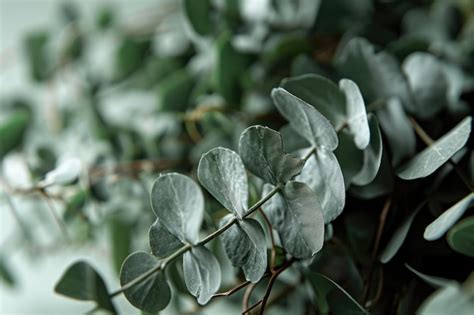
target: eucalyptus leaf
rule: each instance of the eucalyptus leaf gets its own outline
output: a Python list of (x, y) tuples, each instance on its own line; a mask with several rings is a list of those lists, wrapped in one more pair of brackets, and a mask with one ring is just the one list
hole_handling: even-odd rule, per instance
[(348, 314), (368, 314), (368, 312), (348, 293), (339, 285), (329, 278), (321, 274), (312, 272), (306, 274), (309, 282), (316, 296), (316, 303), (321, 314), (345, 315)]
[(45, 179), (39, 182), (38, 186), (43, 188), (48, 186), (55, 185), (65, 185), (70, 184), (76, 180), (79, 176), (81, 172), (81, 161), (76, 158), (72, 158), (66, 160), (62, 162), (53, 170), (49, 172), (45, 175)]
[(383, 101), (392, 98), (397, 98), (401, 100), (406, 109), (415, 112), (408, 84), (395, 58), (388, 53), (383, 51), (376, 53), (373, 45), (365, 39), (361, 38), (353, 38), (339, 51), (335, 58), (335, 66), (340, 75), (356, 82), (367, 102)]
[(242, 160), (238, 154), (231, 150), (220, 147), (211, 150), (203, 155), (199, 163), (197, 174), (200, 182), (225, 208), (236, 214), (239, 218), (243, 217), (248, 207), (248, 185), (246, 171)]
[(184, 245), (179, 239), (166, 229), (166, 228), (162, 223), (161, 225), (160, 219), (157, 218), (150, 228), (148, 233), (149, 237), (149, 244), (153, 255), (160, 258), (163, 258), (168, 256)]
[(343, 173), (345, 187), (346, 191), (350, 186), (353, 179), (361, 170), (363, 166), (364, 162), (364, 152), (356, 147), (351, 134), (347, 131), (343, 129), (338, 134), (339, 143), (338, 147), (334, 152), (336, 156), (340, 166)]
[(196, 33), (200, 35), (207, 35), (211, 32), (212, 28), (211, 18), (210, 20), (211, 7), (210, 0), (183, 0), (183, 6), (184, 12), (190, 24)]
[(70, 266), (69, 266), (55, 286), (54, 291), (57, 293), (74, 299), (86, 301), (92, 301), (96, 302), (99, 308), (109, 311), (113, 313), (117, 313), (108, 292), (107, 288), (103, 279), (95, 269), (88, 263), (82, 260), (76, 262)]
[(381, 162), (382, 156), (382, 139), (376, 116), (370, 113), (368, 117), (370, 132), (370, 142), (368, 146), (363, 150), (363, 162), (362, 169), (352, 178), (352, 182), (357, 185), (365, 185), (371, 182), (376, 176), (379, 170)]
[(392, 158), (392, 165), (398, 165), (404, 159), (413, 155), (416, 149), (416, 140), (415, 133), (405, 112), (400, 101), (395, 98), (391, 98), (384, 103), (384, 106), (377, 110), (376, 113), (379, 123), (385, 137), (389, 144)]
[(7, 263), (4, 258), (0, 256), (0, 278), (1, 282), (5, 283), (7, 286), (12, 287), (16, 286), (17, 282), (16, 276), (13, 273), (10, 267)]
[(294, 152), (298, 150), (310, 147), (311, 145), (307, 140), (302, 137), (288, 124), (280, 128), (279, 131), (281, 135), (283, 144), (283, 150), (286, 152)]
[(419, 271), (418, 271), (409, 265), (405, 264), (406, 268), (408, 269), (428, 284), (435, 288), (445, 287), (450, 285), (451, 284), (455, 283), (455, 281), (449, 279), (428, 275), (423, 273)]
[(471, 315), (474, 308), (474, 300), (471, 295), (463, 291), (461, 287), (457, 284), (453, 284), (442, 288), (441, 288), (427, 298), (417, 311), (416, 315), (443, 315), (447, 314), (466, 315)]
[(425, 119), (431, 117), (440, 111), (448, 102), (448, 78), (446, 77), (443, 65), (439, 60), (429, 53), (416, 52), (407, 57), (402, 66), (413, 94), (413, 98), (416, 104), (416, 115), (421, 118)]
[(460, 122), (460, 123), (439, 139), (419, 153), (413, 158), (398, 169), (398, 176), (403, 179), (410, 180), (428, 176), (435, 171), (452, 157), (457, 152), (462, 148), (463, 148), (469, 138), (471, 131), (471, 127), (472, 117), (467, 117)]
[(330, 80), (322, 76), (314, 74), (309, 74), (296, 77), (289, 78), (282, 80), (281, 87), (294, 95), (311, 105), (331, 122), (335, 129), (339, 129), (346, 123), (346, 101), (345, 94), (341, 91), (337, 85)]
[[(235, 267), (241, 267), (247, 280), (253, 283), (257, 283), (265, 273), (267, 265), (267, 250), (265, 234), (263, 229), (258, 221), (251, 219), (244, 219), (235, 224), (222, 234), (221, 236), (227, 256)], [(220, 225), (221, 226), (225, 225), (228, 221), (232, 219), (232, 216), (227, 216), (222, 219)]]
[(198, 233), (200, 229), (204, 213), (204, 197), (198, 185), (189, 177), (176, 173), (169, 173), (158, 178), (153, 185), (151, 193), (151, 205), (156, 215), (167, 229), (183, 243), (190, 243), (195, 244), (198, 240)]
[(347, 127), (354, 136), (354, 141), (357, 148), (364, 149), (369, 145), (370, 137), (370, 132), (364, 100), (358, 87), (354, 82), (348, 79), (343, 79), (339, 81), (339, 88), (344, 92), (346, 99), (346, 110), (347, 116), (346, 121)]
[(284, 153), (281, 136), (278, 132), (266, 127), (260, 126), (251, 126), (244, 131), (241, 135), (239, 143), (239, 152), (247, 169), (255, 175), (261, 178), (266, 182), (274, 184), (284, 183), (299, 174), (304, 164), (304, 161), (290, 154)]
[(458, 252), (470, 257), (474, 257), (474, 217), (470, 216), (456, 224), (455, 226), (450, 229), (448, 233), (447, 238), (448, 243), (452, 249)]
[(221, 272), (219, 262), (210, 250), (203, 246), (194, 246), (191, 250), (186, 252), (183, 257), (183, 269), (186, 286), (191, 294), (196, 297), (199, 304), (204, 305), (209, 301), (214, 293), (216, 293), (220, 286), (221, 280)]
[(0, 124), (0, 161), (9, 152), (19, 147), (22, 143), (30, 120), (28, 112), (24, 110), (18, 110), (12, 114), (8, 119)]
[[(150, 313), (157, 312), (164, 309), (169, 303), (171, 299), (171, 290), (165, 278), (164, 273), (160, 271), (155, 273), (143, 281), (124, 291), (125, 296), (130, 303), (141, 310)], [(155, 268), (160, 264), (159, 260), (146, 252), (136, 252), (127, 257), (122, 266), (120, 277), (120, 283), (122, 287), (147, 272)]]
[(465, 197), (452, 206), (444, 212), (435, 220), (426, 227), (424, 233), (424, 239), (431, 241), (436, 240), (443, 236), (462, 216), (469, 207), (471, 207), (474, 201), (474, 193), (471, 193)]
[[(282, 194), (278, 193), (265, 203), (262, 207), (267, 214), (273, 226), (278, 232), (283, 246), (286, 251), (293, 256), (299, 258), (308, 258), (313, 256), (322, 248), (324, 240), (324, 219), (320, 204), (315, 194), (306, 184), (294, 181), (290, 181), (285, 184)], [(265, 196), (272, 189), (271, 185), (266, 184), (263, 193)]]
[(294, 179), (306, 184), (316, 195), (320, 203), (325, 223), (327, 224), (337, 218), (341, 213), (345, 204), (345, 191), (344, 180), (342, 172), (336, 157), (333, 152), (320, 148), (308, 158), (300, 174)]
[(280, 112), (289, 122), (293, 129), (313, 145), (326, 148), (328, 150), (334, 151), (338, 145), (338, 140), (336, 132), (329, 121), (313, 107), (301, 99), (293, 95), (281, 87), (272, 90), (271, 95), (276, 106)]
[(421, 205), (406, 217), (402, 223), (398, 227), (393, 234), (390, 239), (380, 256), (380, 261), (385, 264), (391, 260), (397, 253), (403, 244), (415, 217), (418, 213), (423, 207), (424, 203)]

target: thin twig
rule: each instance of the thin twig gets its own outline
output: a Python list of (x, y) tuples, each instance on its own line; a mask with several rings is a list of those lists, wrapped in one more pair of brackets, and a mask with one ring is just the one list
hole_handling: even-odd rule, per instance
[(251, 296), (257, 284), (258, 283), (252, 283), (246, 290), (243, 297), (242, 304), (242, 310), (243, 308), (242, 314), (247, 314), (251, 309), (255, 307), (260, 304), (254, 305), (252, 305), (252, 308), (249, 305)]
[(227, 297), (237, 292), (251, 283), (250, 281), (246, 281), (242, 283), (225, 292), (213, 294), (212, 298), (219, 297)]
[(60, 217), (50, 199), (48, 194), (44, 191), (41, 191), (40, 193), (48, 208), (49, 209), (52, 216), (56, 222), (64, 238), (68, 241), (70, 241), (70, 240), (67, 229), (64, 223)]
[(256, 302), (249, 307), (244, 310), (241, 314), (245, 315), (246, 314), (247, 314), (252, 310), (254, 309), (262, 303), (262, 300), (260, 300)]
[(390, 196), (386, 200), (380, 215), (378, 228), (370, 261), (366, 285), (364, 291), (363, 295), (362, 302), (365, 305), (369, 294), (373, 272), (373, 269), (376, 261), (378, 249), (386, 220), (387, 215), (391, 205), (392, 200)]
[(276, 257), (276, 247), (274, 238), (273, 233), (273, 228), (271, 223), (268, 217), (265, 213), (261, 208), (259, 208), (259, 212), (266, 223), (267, 226), (269, 230), (269, 234), (271, 242), (272, 247), (271, 249), (270, 268), (270, 269), (273, 274), (274, 270)]

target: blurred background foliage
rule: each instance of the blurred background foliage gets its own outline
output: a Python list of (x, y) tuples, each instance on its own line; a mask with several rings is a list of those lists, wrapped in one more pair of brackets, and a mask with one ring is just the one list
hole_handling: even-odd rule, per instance
[[(44, 293), (44, 301), (27, 297), (40, 291), (50, 291), (65, 266), (76, 257), (89, 257), (107, 277), (109, 286), (118, 286), (116, 276), (125, 257), (135, 250), (147, 248), (147, 230), (154, 219), (149, 202), (149, 189), (159, 172), (173, 170), (193, 175), (201, 154), (218, 145), (235, 149), (242, 130), (252, 124), (263, 124), (278, 130), (285, 122), (271, 103), (270, 91), (286, 77), (312, 73), (336, 80), (346, 76), (358, 83), (370, 111), (377, 113), (387, 146), (382, 168), (386, 185), (350, 189), (344, 213), (334, 224), (335, 241), (326, 246), (313, 267), (323, 271), (356, 297), (361, 296), (368, 266), (374, 269), (370, 295), (376, 297), (371, 306), (375, 314), (412, 314), (433, 290), (405, 267), (404, 262), (427, 273), (463, 282), (472, 270), (472, 259), (452, 250), (444, 239), (430, 243), (423, 240), (422, 231), (433, 218), (469, 192), (454, 172), (443, 171), (434, 178), (407, 183), (393, 177), (391, 165), (396, 166), (424, 145), (416, 141), (411, 125), (393, 126), (393, 115), (383, 110), (382, 102), (414, 102), (403, 98), (414, 96), (421, 109), (414, 115), (434, 139), (440, 137), (472, 109), (474, 94), (474, 3), (469, 0), (436, 1), (418, 0), (322, 0), (227, 0), (192, 1), (159, 0), (134, 3), (95, 2), (91, 11), (74, 2), (55, 3), (56, 14), (47, 17), (48, 25), (35, 27), (22, 35), (21, 45), (12, 50), (2, 46), (1, 58), (0, 131), (2, 238), (0, 257), (2, 313), (31, 311), (36, 305), (20, 305), (18, 296), (38, 305), (39, 310), (88, 310)], [(400, 254), (388, 265), (374, 265), (371, 255), (381, 209), (388, 193), (393, 194), (393, 210), (388, 215), (380, 246), (385, 245), (402, 220), (424, 201), (427, 209), (416, 216)], [(60, 163), (72, 158), (80, 160), (80, 177), (72, 183), (41, 190), (32, 188)], [(473, 155), (470, 146), (457, 155), (457, 162), (467, 177), (473, 180)], [(275, 312), (304, 313), (305, 299), (292, 293), (293, 301), (276, 307)], [(211, 227), (222, 214), (220, 206), (208, 195), (206, 224)], [(406, 81), (420, 75), (431, 92), (426, 95), (416, 92), (426, 90), (426, 86), (412, 86), (409, 94), (402, 91)], [(210, 307), (239, 310), (239, 299), (227, 299)], [(9, 15), (14, 5), (2, 0), (2, 19)], [(13, 78), (10, 69), (17, 63), (24, 65), (18, 76)], [(421, 65), (414, 60), (420, 53), (432, 63)], [(223, 282), (230, 285), (234, 278), (229, 266)], [(26, 0), (16, 10), (32, 10)], [(250, 196), (256, 201), (259, 193), (257, 184)], [(126, 302), (120, 304), (125, 312), (134, 312)], [(36, 271), (47, 270), (40, 279)], [(288, 144), (297, 148), (298, 144), (288, 140)]]

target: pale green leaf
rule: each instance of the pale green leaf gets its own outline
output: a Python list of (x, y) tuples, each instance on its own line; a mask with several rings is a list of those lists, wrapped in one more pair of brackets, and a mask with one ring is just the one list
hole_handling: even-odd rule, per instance
[(282, 80), (281, 87), (296, 96), (312, 106), (331, 122), (335, 129), (338, 129), (345, 125), (346, 119), (346, 101), (344, 93), (339, 89), (337, 85), (330, 80), (322, 76), (314, 74), (307, 74)]
[(461, 253), (470, 257), (474, 257), (474, 217), (472, 216), (461, 221), (448, 231), (447, 240), (451, 248), (457, 252)]
[(198, 240), (198, 233), (200, 229), (204, 213), (204, 197), (198, 185), (189, 177), (176, 173), (169, 173), (158, 178), (153, 185), (151, 193), (151, 205), (156, 215), (167, 229), (183, 243), (196, 243)]
[[(321, 249), (324, 241), (324, 220), (320, 204), (315, 194), (306, 184), (289, 180), (284, 187), (282, 194), (278, 193), (274, 196), (262, 206), (264, 210), (267, 214), (273, 226), (278, 232), (283, 246), (286, 251), (293, 256), (299, 258), (307, 258), (311, 257)], [(267, 194), (272, 189), (270, 185), (265, 185), (263, 195)]]
[(246, 171), (242, 161), (239, 155), (233, 151), (225, 148), (219, 147), (211, 150), (203, 155), (199, 163), (197, 174), (200, 182), (225, 208), (231, 211), (241, 219), (248, 208), (248, 185)]
[(336, 149), (338, 144), (337, 134), (329, 121), (313, 107), (304, 101), (282, 88), (277, 88), (272, 90), (271, 94), (275, 104), (280, 112), (289, 122), (293, 129), (313, 145), (322, 147), (332, 151)]
[(185, 253), (183, 257), (183, 269), (186, 286), (191, 294), (196, 297), (199, 304), (204, 305), (209, 301), (214, 293), (216, 293), (220, 286), (221, 280), (221, 272), (219, 262), (210, 250), (203, 246), (194, 246), (192, 250)]
[(294, 156), (283, 151), (281, 136), (278, 132), (266, 127), (260, 126), (251, 126), (244, 131), (241, 135), (239, 143), (239, 152), (247, 169), (255, 175), (261, 178), (266, 182), (273, 184), (284, 183), (300, 173), (301, 169), (304, 165), (304, 161)]
[(148, 233), (149, 237), (149, 243), (152, 254), (157, 257), (162, 258), (167, 257), (178, 249), (184, 245), (179, 239), (166, 229), (166, 228), (162, 223), (161, 225), (160, 219), (157, 218), (150, 228)]
[[(171, 291), (163, 272), (155, 272), (153, 275), (124, 291), (125, 296), (130, 303), (141, 310), (150, 313), (154, 313), (164, 309), (169, 304), (171, 297)], [(143, 274), (153, 269), (160, 263), (156, 257), (144, 252), (136, 252), (127, 257), (122, 266), (120, 277), (120, 284), (123, 286), (137, 278)]]
[(389, 144), (392, 158), (392, 165), (397, 165), (404, 159), (413, 155), (416, 149), (416, 140), (415, 133), (399, 100), (395, 98), (391, 98), (384, 103), (385, 105), (376, 111), (376, 114), (381, 128)]
[(352, 81), (348, 79), (343, 79), (339, 81), (339, 88), (344, 92), (346, 99), (346, 111), (347, 115), (346, 122), (347, 127), (354, 138), (355, 145), (360, 149), (366, 148), (369, 143), (370, 137), (370, 133), (364, 101), (358, 86)]
[[(223, 242), (225, 251), (233, 266), (242, 268), (245, 276), (246, 280), (256, 283), (261, 279), (266, 270), (267, 264), (267, 250), (265, 234), (263, 229), (258, 221), (251, 219), (245, 219), (240, 221), (239, 221), (222, 234), (221, 238)], [(228, 216), (223, 218), (220, 225), (225, 225), (232, 217)]]
[(418, 315), (445, 315), (449, 314), (462, 315), (471, 315), (474, 308), (474, 299), (470, 295), (463, 291), (461, 287), (455, 283), (454, 284), (446, 286), (438, 290), (426, 299), (416, 313)]
[(471, 193), (444, 212), (435, 220), (426, 227), (424, 233), (424, 239), (431, 241), (436, 240), (443, 236), (462, 216), (469, 207), (473, 204), (474, 200), (474, 193)]
[(449, 279), (428, 275), (418, 271), (407, 264), (405, 264), (406, 268), (408, 269), (428, 284), (435, 288), (444, 287), (449, 285), (455, 283), (455, 281)]
[(86, 301), (93, 301), (97, 303), (98, 307), (116, 314), (116, 310), (110, 297), (103, 279), (91, 265), (84, 261), (78, 261), (70, 266), (61, 277), (57, 284), (55, 286), (54, 291), (57, 293), (74, 299)]
[[(345, 191), (344, 180), (342, 172), (336, 157), (333, 152), (320, 148), (308, 158), (300, 174), (294, 179), (308, 185), (315, 194), (321, 205), (322, 210), (325, 223), (329, 223), (339, 216), (343, 209), (345, 204)], [(305, 150), (300, 152), (304, 154)]]
[(59, 164), (56, 168), (49, 172), (45, 175), (45, 179), (39, 182), (38, 186), (43, 188), (48, 186), (55, 185), (65, 185), (70, 184), (76, 180), (79, 176), (81, 172), (81, 161), (76, 158), (72, 158), (64, 161)]
[(382, 139), (380, 131), (377, 120), (373, 114), (369, 114), (369, 119), (368, 117), (370, 132), (370, 142), (368, 146), (363, 150), (363, 163), (362, 168), (352, 179), (353, 183), (360, 186), (365, 185), (371, 182), (376, 176), (379, 170), (381, 162), (382, 156)]
[(452, 157), (457, 152), (464, 146), (469, 138), (471, 130), (472, 117), (466, 117), (456, 126), (443, 136), (402, 166), (398, 171), (398, 176), (403, 179), (409, 180), (429, 176)]
[(382, 252), (380, 256), (380, 261), (385, 264), (391, 260), (396, 254), (399, 250), (403, 244), (415, 217), (424, 205), (424, 203), (408, 215), (393, 234), (390, 239), (385, 248)]
[(445, 73), (443, 64), (431, 54), (420, 52), (416, 52), (406, 58), (402, 66), (412, 92), (413, 98), (415, 102), (415, 110), (416, 116), (424, 119), (432, 117), (441, 110), (448, 102), (448, 81)]

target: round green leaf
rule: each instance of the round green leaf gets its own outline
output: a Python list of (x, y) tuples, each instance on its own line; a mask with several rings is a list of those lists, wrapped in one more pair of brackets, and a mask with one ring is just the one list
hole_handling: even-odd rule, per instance
[(452, 228), (450, 230), (448, 233), (447, 238), (448, 243), (452, 249), (467, 256), (474, 257), (474, 215), (461, 221)]
[(169, 173), (158, 178), (153, 185), (151, 193), (151, 205), (156, 215), (167, 229), (183, 243), (196, 243), (198, 240), (198, 233), (200, 229), (204, 213), (204, 200), (203, 195), (198, 185), (190, 177), (176, 173)]
[(191, 294), (196, 297), (199, 304), (204, 305), (209, 301), (214, 293), (216, 293), (220, 286), (221, 280), (221, 272), (219, 262), (210, 250), (203, 246), (197, 246), (192, 248), (192, 250), (185, 253), (183, 257), (183, 269), (186, 286)]
[(200, 182), (225, 208), (231, 211), (239, 217), (242, 218), (248, 207), (248, 185), (246, 171), (242, 161), (239, 155), (233, 151), (225, 148), (220, 147), (211, 150), (203, 155), (199, 163), (197, 175)]
[(277, 88), (272, 90), (272, 97), (276, 106), (280, 112), (289, 122), (293, 129), (312, 144), (325, 148), (332, 151), (336, 149), (338, 145), (338, 140), (336, 132), (330, 122), (312, 106), (301, 99), (291, 94), (283, 88)]
[[(293, 256), (299, 258), (308, 258), (313, 256), (322, 248), (324, 240), (324, 219), (320, 204), (315, 194), (306, 184), (294, 181), (290, 181), (285, 184), (282, 194), (278, 193), (274, 196), (262, 206), (264, 210), (268, 215), (274, 228), (278, 231), (284, 249)], [(270, 185), (265, 185), (263, 193), (265, 195), (272, 189)]]
[(457, 152), (464, 146), (469, 138), (471, 131), (471, 127), (472, 117), (466, 117), (455, 127), (431, 145), (426, 148), (409, 161), (403, 165), (398, 170), (398, 176), (403, 179), (410, 180), (428, 176), (435, 171), (452, 157)]
[(266, 127), (260, 126), (251, 126), (244, 131), (241, 135), (239, 143), (239, 152), (245, 165), (250, 172), (264, 180), (265, 182), (273, 184), (284, 183), (300, 173), (301, 169), (304, 165), (304, 161), (290, 154), (286, 154), (283, 150), (281, 135), (278, 132)]
[[(124, 293), (128, 301), (136, 307), (143, 311), (150, 313), (154, 313), (164, 309), (169, 304), (171, 297), (171, 291), (163, 272), (156, 272), (145, 280), (126, 290)], [(156, 267), (159, 263), (158, 259), (145, 252), (136, 252), (127, 257), (122, 266), (120, 277), (121, 286), (124, 286), (143, 274)]]
[[(266, 271), (267, 263), (267, 248), (264, 230), (263, 229), (258, 221), (251, 219), (244, 219), (235, 224), (222, 234), (221, 238), (223, 242), (225, 251), (233, 266), (242, 268), (245, 276), (246, 280), (256, 283), (260, 280)], [(229, 216), (223, 218), (220, 224), (221, 226), (226, 224), (233, 217)]]
[(161, 223), (159, 219), (156, 220), (151, 226), (149, 230), (149, 242), (152, 254), (157, 257), (162, 258), (167, 257), (178, 249), (184, 245), (179, 239), (166, 229), (166, 227)]

